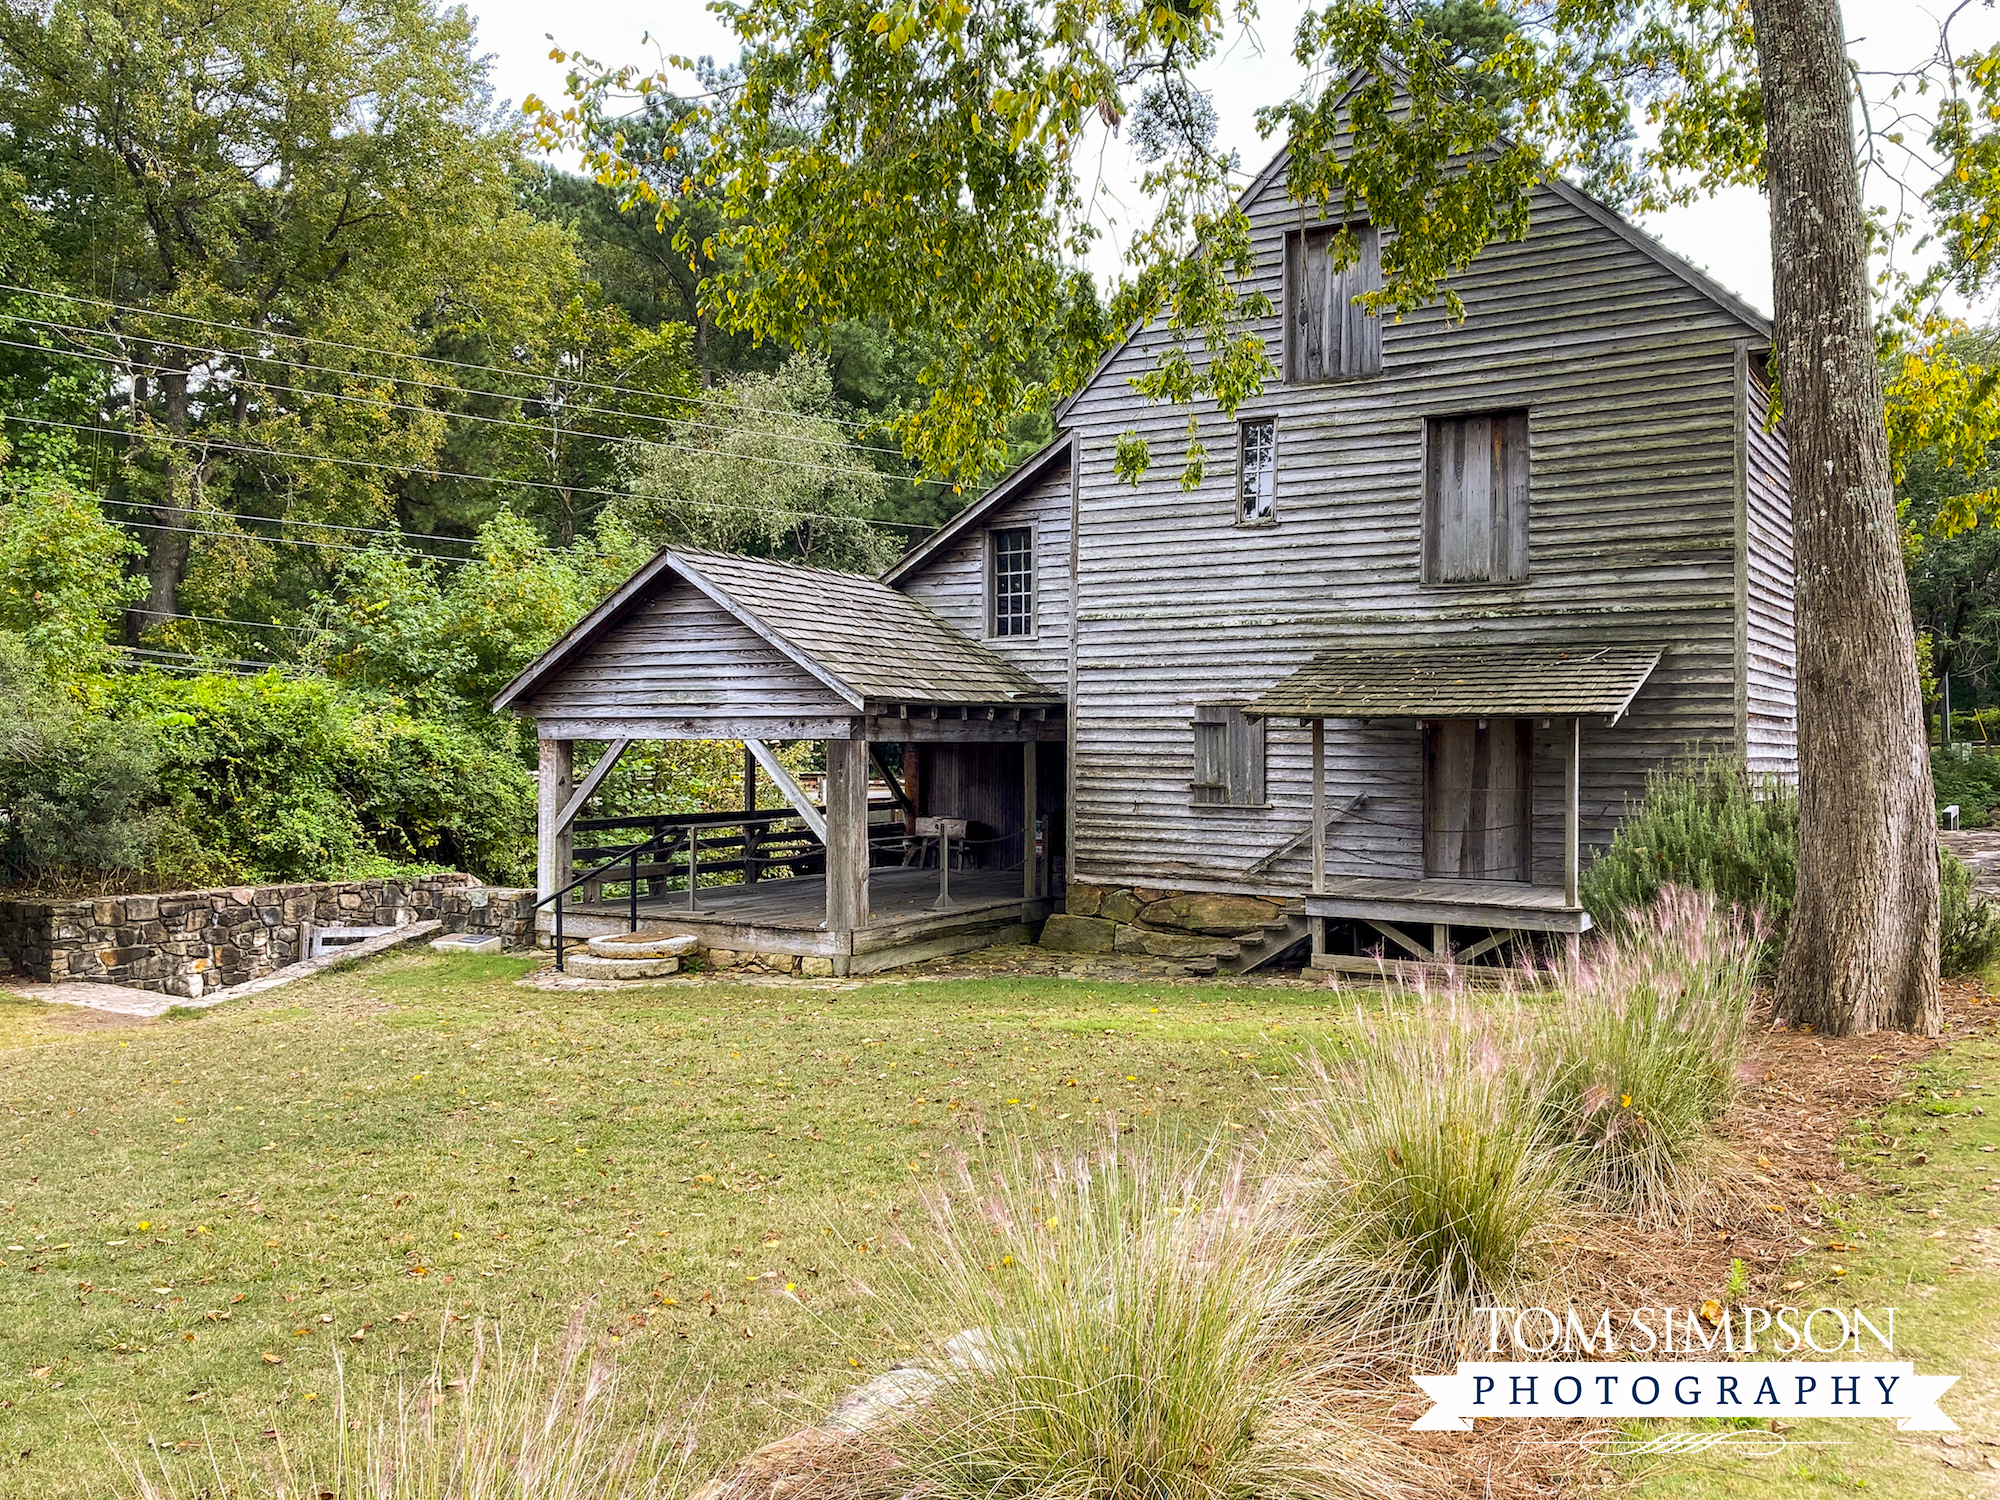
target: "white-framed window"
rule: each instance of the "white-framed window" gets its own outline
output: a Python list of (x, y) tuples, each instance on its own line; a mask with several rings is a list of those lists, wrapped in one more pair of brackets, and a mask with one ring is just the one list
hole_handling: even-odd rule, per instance
[(1259, 806), (1265, 805), (1265, 721), (1246, 719), (1240, 704), (1196, 704), (1192, 723), (1194, 776), (1190, 784), (1191, 802), (1196, 805)]
[(1023, 637), (1035, 634), (1035, 575), (1033, 530), (1032, 526), (996, 528), (987, 533), (987, 561), (988, 630), (991, 637)]
[(1238, 521), (1246, 523), (1275, 520), (1276, 422), (1274, 418), (1245, 419), (1239, 425), (1238, 456)]
[(1525, 581), (1529, 575), (1529, 441), (1527, 412), (1514, 411), (1431, 418), (1426, 421), (1423, 581), (1428, 584), (1502, 584)]
[(1379, 375), (1381, 368), (1381, 318), (1355, 305), (1354, 297), (1381, 288), (1379, 237), (1373, 225), (1362, 223), (1297, 230), (1287, 236), (1286, 271), (1285, 381), (1305, 383)]

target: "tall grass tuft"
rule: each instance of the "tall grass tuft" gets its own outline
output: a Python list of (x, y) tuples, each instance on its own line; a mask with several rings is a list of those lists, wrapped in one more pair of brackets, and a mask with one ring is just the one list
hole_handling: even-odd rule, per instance
[(322, 1500), (668, 1500), (686, 1490), (695, 1448), (692, 1421), (617, 1410), (615, 1369), (609, 1361), (585, 1353), (586, 1303), (573, 1319), (561, 1347), (551, 1358), (538, 1347), (510, 1348), (493, 1328), (478, 1331), (472, 1362), (462, 1378), (446, 1382), (441, 1365), (430, 1382), (355, 1402), (343, 1370), (332, 1453), (307, 1452), (280, 1428), (275, 1451), (246, 1453), (241, 1445), (212, 1446), (199, 1472), (161, 1460), (126, 1463), (126, 1500), (191, 1500), (225, 1496), (318, 1496)]
[(1667, 886), (1645, 909), (1628, 914), (1620, 929), (1597, 943), (1572, 978), (1559, 1011), (1542, 1033), (1540, 1126), (1542, 1135), (1571, 1153), (1580, 1186), (1645, 1211), (1677, 1212), (1700, 1188), (1708, 1160), (1719, 1144), (1712, 1128), (1736, 1095), (1736, 1076), (1763, 940), (1761, 923), (1731, 913), (1705, 892)]
[(1540, 1250), (1563, 1206), (1563, 1161), (1536, 1132), (1519, 1046), (1520, 1022), (1510, 1011), (1482, 1016), (1453, 1007), (1392, 1010), (1376, 1022), (1359, 1022), (1351, 1055), (1310, 1059), (1311, 1084), (1300, 1096), (1301, 1116), (1314, 1149), (1310, 1171), (1291, 1199), (1299, 1227), (1294, 1292), (1307, 1316), (1365, 1346), (1432, 1358), (1459, 1342), (1477, 1305), (1513, 1302), (1538, 1278)]
[(897, 1490), (945, 1500), (1057, 1497), (1067, 1500), (1303, 1500), (1402, 1493), (1392, 1474), (1326, 1426), (1332, 1418), (1312, 1407), (1305, 1363), (1269, 1344), (1281, 1272), (1260, 1250), (1256, 1212), (1239, 1161), (1223, 1161), (1215, 1148), (1182, 1158), (1169, 1147), (1138, 1149), (1118, 1141), (1102, 1152), (1022, 1159), (988, 1183), (964, 1172), (958, 1188), (933, 1203), (942, 1248), (921, 1297), (942, 1307), (929, 1337), (950, 1356), (945, 1382), (887, 1438), (904, 1464), (894, 1475)]

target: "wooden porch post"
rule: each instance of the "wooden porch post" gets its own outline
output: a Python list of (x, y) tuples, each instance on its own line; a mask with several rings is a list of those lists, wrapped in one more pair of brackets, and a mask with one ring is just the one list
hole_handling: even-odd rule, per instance
[[(826, 825), (826, 927), (830, 934), (847, 934), (867, 925), (869, 892), (868, 793), (869, 767), (867, 741), (859, 739), (825, 741), (827, 769), (824, 797)], [(848, 965), (838, 954), (835, 959), (836, 972), (845, 973)]]
[(1038, 804), (1037, 772), (1038, 744), (1034, 739), (1023, 742), (1023, 799), (1024, 815), (1023, 840), (1023, 896), (1030, 901), (1040, 896), (1038, 864), (1036, 854), (1036, 828)]
[(1564, 889), (1566, 905), (1573, 908), (1579, 905), (1580, 859), (1580, 717), (1570, 718), (1567, 752), (1565, 756), (1565, 798)]
[[(757, 812), (757, 760), (747, 745), (743, 752), (743, 810), (747, 818)], [(747, 883), (757, 883), (761, 873), (757, 857), (759, 840), (757, 830), (746, 822), (743, 832), (743, 880)]]
[(572, 839), (570, 825), (563, 817), (574, 791), (573, 740), (541, 739), (538, 743), (537, 854), (537, 896), (544, 899), (570, 879)]
[[(1327, 856), (1326, 837), (1325, 742), (1324, 719), (1311, 720), (1311, 845), (1312, 891), (1316, 894), (1324, 894)], [(1324, 917), (1310, 917), (1311, 951), (1316, 957), (1326, 952)]]

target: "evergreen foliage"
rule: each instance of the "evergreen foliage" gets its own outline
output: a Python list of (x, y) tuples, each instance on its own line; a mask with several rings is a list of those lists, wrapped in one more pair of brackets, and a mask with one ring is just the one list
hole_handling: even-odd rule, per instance
[[(1621, 934), (1670, 887), (1681, 886), (1709, 893), (1758, 924), (1764, 936), (1762, 969), (1768, 976), (1782, 947), (1796, 889), (1799, 833), (1797, 794), (1790, 784), (1777, 778), (1752, 776), (1734, 759), (1718, 757), (1653, 773), (1644, 800), (1629, 810), (1608, 851), (1585, 871), (1581, 895), (1596, 927)], [(1948, 851), (1941, 851), (1941, 973), (1955, 975), (1982, 970), (2000, 949), (2000, 914), (1972, 889), (1972, 873)]]

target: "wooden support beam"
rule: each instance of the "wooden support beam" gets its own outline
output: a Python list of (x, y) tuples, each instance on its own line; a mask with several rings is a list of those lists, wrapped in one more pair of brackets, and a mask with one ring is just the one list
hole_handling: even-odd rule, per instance
[(1515, 939), (1519, 935), (1510, 928), (1491, 932), (1487, 937), (1472, 945), (1456, 956), (1457, 961), (1462, 963), (1481, 956)]
[(559, 814), (559, 825), (566, 830), (588, 799), (614, 767), (630, 743), (631, 739), (619, 739), (612, 742), (573, 793)]
[[(763, 740), (745, 739), (745, 747), (771, 778), (787, 802), (823, 843), (827, 840), (828, 821), (826, 815), (814, 805)], [(827, 745), (864, 743), (859, 741), (829, 740)], [(865, 775), (863, 793), (865, 799)]]
[(1023, 766), (1023, 896), (1032, 901), (1040, 896), (1037, 850), (1037, 822), (1038, 800), (1037, 774), (1038, 768), (1038, 745), (1031, 740), (1022, 744)]
[(888, 766), (878, 747), (871, 743), (868, 747), (869, 758), (884, 781), (896, 806), (908, 814), (914, 816), (914, 805), (906, 791)]
[(570, 879), (571, 849), (570, 825), (561, 815), (573, 792), (573, 742), (566, 739), (540, 739), (538, 746), (537, 830), (537, 897), (544, 900)]
[(1564, 846), (1564, 896), (1566, 905), (1572, 908), (1580, 906), (1580, 761), (1581, 717), (1572, 717), (1569, 722), (1568, 744), (1565, 759), (1564, 808), (1565, 823)]
[(1434, 961), (1437, 955), (1390, 923), (1369, 919), (1364, 919), (1370, 927), (1399, 944), (1418, 959), (1427, 962)]
[(1326, 826), (1327, 820), (1325, 763), (1326, 753), (1324, 719), (1316, 719), (1311, 722), (1311, 836), (1312, 891), (1321, 894), (1325, 889), (1327, 854)]
[(867, 792), (869, 777), (868, 745), (864, 740), (826, 741), (827, 774), (825, 783), (826, 905), (825, 928), (831, 933), (848, 933), (868, 925), (868, 880), (870, 859)]

